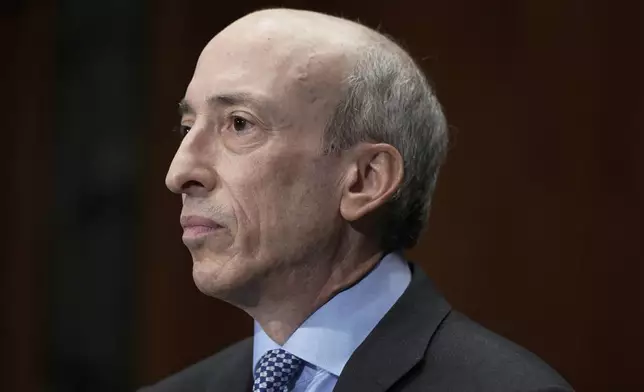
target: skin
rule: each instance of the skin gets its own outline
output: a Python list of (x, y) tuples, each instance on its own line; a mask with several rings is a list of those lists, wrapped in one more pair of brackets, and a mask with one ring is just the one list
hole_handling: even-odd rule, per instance
[(379, 208), (390, 198), (403, 179), (402, 158), (396, 149), (387, 144), (363, 143), (339, 154), (323, 154), (322, 141), (325, 125), (341, 96), (342, 81), (350, 69), (360, 45), (370, 41), (375, 33), (363, 27), (344, 20), (310, 12), (287, 10), (267, 10), (248, 15), (229, 26), (210, 41), (201, 54), (183, 101), (182, 129), (186, 132), (167, 173), (166, 186), (183, 197), (182, 217), (199, 216), (214, 220), (220, 227), (200, 233), (185, 231), (183, 239), (193, 258), (193, 279), (203, 293), (229, 302), (250, 314), (276, 343), (283, 344), (306, 318), (336, 294), (362, 278), (382, 257), (377, 226), (373, 224)]

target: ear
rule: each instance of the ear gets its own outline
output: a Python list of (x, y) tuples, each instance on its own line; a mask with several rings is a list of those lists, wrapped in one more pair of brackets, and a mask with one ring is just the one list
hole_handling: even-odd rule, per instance
[(340, 212), (344, 219), (351, 222), (360, 219), (384, 204), (391, 198), (401, 184), (404, 174), (403, 160), (398, 150), (391, 145), (382, 143), (376, 144), (363, 143), (353, 148), (350, 155), (351, 162), (348, 166), (348, 170), (345, 180), (340, 207)]

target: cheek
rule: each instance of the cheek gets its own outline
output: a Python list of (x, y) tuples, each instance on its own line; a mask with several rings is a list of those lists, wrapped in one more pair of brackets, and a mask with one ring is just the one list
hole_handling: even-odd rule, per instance
[(248, 156), (231, 157), (222, 168), (220, 178), (222, 185), (222, 190), (235, 217), (237, 229), (233, 232), (236, 251), (248, 254), (259, 247), (260, 233), (264, 231), (269, 227), (274, 225), (272, 216), (276, 216), (278, 207), (276, 203), (282, 197), (284, 185), (280, 175), (276, 175), (270, 168), (270, 160), (252, 159)]
[(230, 193), (232, 205), (237, 221), (237, 228), (235, 242), (237, 248), (244, 253), (253, 253), (259, 257), (258, 253), (264, 253), (266, 257), (274, 257), (285, 252), (289, 248), (301, 246), (310, 239), (319, 238), (323, 231), (330, 229), (331, 223), (338, 215), (339, 198), (335, 196), (333, 173), (332, 169), (306, 155), (291, 153), (270, 156), (266, 155), (253, 159), (248, 156), (243, 157), (243, 163), (230, 162), (236, 169), (223, 179), (224, 185)]
[(291, 247), (306, 242), (308, 238), (314, 238), (319, 237), (319, 232), (329, 226), (328, 220), (333, 218), (334, 214), (335, 196), (331, 186), (330, 175), (318, 169), (311, 163), (281, 163), (274, 166), (278, 168), (274, 175), (267, 173), (258, 181), (257, 196), (257, 205), (261, 227), (261, 241), (271, 247)]

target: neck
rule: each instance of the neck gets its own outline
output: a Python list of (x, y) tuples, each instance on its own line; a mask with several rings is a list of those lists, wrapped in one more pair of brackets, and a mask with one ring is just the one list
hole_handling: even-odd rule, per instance
[(375, 249), (364, 249), (359, 250), (355, 249), (341, 254), (336, 253), (335, 257), (328, 257), (323, 261), (318, 258), (314, 261), (303, 263), (300, 268), (295, 267), (271, 278), (267, 285), (271, 290), (263, 293), (262, 298), (255, 306), (242, 308), (257, 321), (268, 336), (279, 345), (283, 345), (301, 324), (313, 313), (337, 294), (354, 284), (371, 271), (383, 256), (382, 251)]

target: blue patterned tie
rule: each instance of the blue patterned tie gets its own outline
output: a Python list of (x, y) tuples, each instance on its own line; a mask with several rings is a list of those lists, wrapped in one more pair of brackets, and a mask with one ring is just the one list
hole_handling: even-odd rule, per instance
[(302, 360), (282, 349), (274, 349), (266, 352), (260, 359), (256, 367), (254, 376), (255, 378), (253, 388), (253, 392), (288, 392), (290, 387), (301, 372), (304, 364)]

